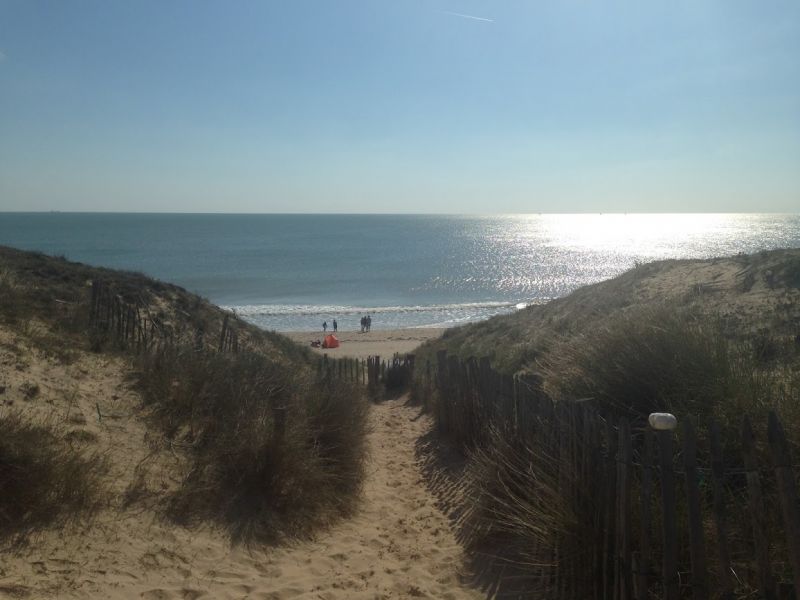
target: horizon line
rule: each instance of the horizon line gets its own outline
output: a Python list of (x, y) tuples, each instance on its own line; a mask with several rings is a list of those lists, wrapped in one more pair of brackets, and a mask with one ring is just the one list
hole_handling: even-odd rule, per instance
[(237, 215), (252, 216), (256, 215), (289, 216), (502, 216), (565, 215), (726, 215), (800, 215), (800, 211), (796, 212), (772, 211), (622, 211), (573, 211), (559, 212), (543, 211), (521, 212), (473, 212), (467, 213), (423, 212), (364, 212), (268, 212), (176, 211), (77, 210), (0, 210), (0, 214), (77, 214), (142, 215)]

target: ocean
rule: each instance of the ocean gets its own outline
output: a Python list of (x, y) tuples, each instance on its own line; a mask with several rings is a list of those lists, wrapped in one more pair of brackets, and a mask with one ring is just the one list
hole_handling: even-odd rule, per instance
[(421, 327), (447, 327), (478, 320), (564, 295), (580, 286), (613, 277), (640, 262), (669, 258), (702, 258), (800, 245), (800, 215), (748, 214), (633, 214), (458, 216), (398, 215), (269, 215), (63, 213), (0, 213), (0, 244), (58, 255), (89, 264), (138, 271), (182, 286), (234, 311), (261, 327), (281, 331), (313, 331), (336, 318), (340, 329), (357, 329), (361, 315), (371, 315), (374, 328)]

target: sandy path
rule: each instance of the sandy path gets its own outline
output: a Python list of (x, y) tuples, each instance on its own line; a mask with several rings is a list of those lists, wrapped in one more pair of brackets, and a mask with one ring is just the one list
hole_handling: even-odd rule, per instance
[(371, 411), (370, 456), (362, 506), (355, 517), (342, 523), (327, 534), (323, 534), (318, 542), (280, 552), (273, 557), (272, 566), (282, 571), (283, 592), (265, 597), (274, 598), (440, 598), (445, 599), (482, 598), (482, 594), (461, 585), (460, 571), (463, 561), (462, 551), (451, 530), (448, 521), (435, 505), (435, 500), (427, 490), (415, 458), (414, 443), (430, 426), (429, 417), (419, 417), (419, 409), (405, 406), (402, 398), (373, 406)]
[(249, 553), (240, 549), (229, 551), (228, 556), (214, 556), (216, 548), (208, 547), (211, 554), (201, 559), (197, 557), (184, 567), (188, 582), (195, 578), (194, 586), (156, 586), (138, 592), (148, 598), (183, 598), (204, 592), (215, 598), (321, 599), (325, 600), (402, 598), (475, 599), (483, 597), (480, 593), (461, 585), (462, 549), (454, 537), (447, 520), (437, 507), (423, 480), (415, 457), (414, 442), (430, 428), (430, 419), (400, 399), (373, 406), (371, 412), (370, 454), (362, 504), (356, 515), (319, 536), (319, 540), (264, 553)]

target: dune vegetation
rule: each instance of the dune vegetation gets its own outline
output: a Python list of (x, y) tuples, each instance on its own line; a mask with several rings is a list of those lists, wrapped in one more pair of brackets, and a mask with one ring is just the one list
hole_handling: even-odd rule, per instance
[[(38, 254), (0, 247), (0, 340), (4, 354), (0, 414), (0, 535), (24, 534), (61, 522), (83, 520), (99, 509), (146, 510), (186, 526), (207, 523), (224, 528), (235, 542), (273, 541), (306, 535), (352, 511), (362, 482), (367, 402), (361, 387), (318, 377), (312, 368), (310, 352), (276, 333), (262, 331), (181, 288), (137, 274), (92, 267)], [(118, 327), (101, 327), (89, 317), (92, 282), (101, 282), (114, 302), (137, 311), (164, 343), (144, 347), (123, 341)], [(236, 331), (237, 345), (222, 352), (217, 342), (226, 329)], [(109, 382), (99, 381), (91, 389), (87, 381), (104, 376), (104, 370), (120, 391), (107, 398)], [(118, 462), (145, 452), (133, 471)], [(134, 422), (145, 438), (129, 439)], [(125, 429), (112, 424), (123, 417), (130, 423)], [(122, 392), (133, 401), (122, 406)]]
[[(726, 482), (729, 537), (732, 565), (738, 576), (737, 597), (754, 593), (755, 579), (744, 575), (751, 572), (752, 538), (746, 480), (741, 476), (743, 417), (748, 416), (762, 442), (755, 448), (762, 475), (764, 501), (776, 508), (762, 523), (770, 536), (773, 573), (778, 581), (791, 581), (785, 530), (777, 511), (780, 502), (765, 441), (770, 410), (778, 414), (790, 441), (800, 441), (800, 250), (780, 251), (704, 261), (670, 261), (641, 265), (614, 279), (581, 289), (564, 298), (454, 330), (419, 349), (416, 361), (436, 366), (438, 351), (457, 358), (458, 369), (468, 369), (467, 386), (479, 376), (475, 359), (487, 356), (493, 367), (531, 390), (520, 399), (555, 408), (554, 416), (535, 420), (511, 425), (501, 417), (491, 417), (495, 408), (461, 403), (452, 389), (441, 391), (418, 370), (413, 395), (433, 413), (445, 438), (456, 442), (464, 460), (455, 485), (461, 490), (457, 521), (466, 544), (481, 565), (497, 562), (511, 594), (556, 594), (555, 586), (565, 577), (579, 594), (596, 590), (601, 578), (598, 558), (608, 546), (603, 520), (597, 520), (609, 476), (606, 460), (616, 469), (615, 449), (602, 439), (624, 419), (632, 432), (634, 462), (641, 464), (650, 412), (671, 412), (679, 417), (678, 443), (684, 443), (686, 420), (694, 422), (703, 471), (700, 500), (710, 516), (713, 499), (710, 486), (709, 431), (712, 421), (721, 435), (722, 466), (735, 472)], [(679, 524), (687, 521), (687, 499), (680, 494), (676, 502)], [(716, 531), (710, 517), (705, 526), (710, 551), (715, 548)], [(466, 410), (489, 416), (476, 426), (460, 415)], [(632, 515), (634, 539), (642, 537), (637, 512)], [(678, 560), (689, 569), (688, 547), (684, 546)], [(577, 424), (586, 430), (564, 438)], [(636, 475), (633, 491), (638, 496), (641, 482)], [(715, 554), (709, 565), (718, 578)], [(794, 457), (800, 455), (797, 445), (790, 448)], [(599, 447), (612, 458), (598, 455)]]

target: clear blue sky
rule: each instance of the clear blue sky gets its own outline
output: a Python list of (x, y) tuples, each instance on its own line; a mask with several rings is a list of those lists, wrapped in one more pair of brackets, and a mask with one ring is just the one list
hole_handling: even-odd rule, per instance
[(795, 0), (743, 1), (397, 0), (297, 0), (252, 2), (0, 0), (0, 210), (75, 210), (237, 212), (427, 212), (798, 211), (800, 207), (800, 4)]

